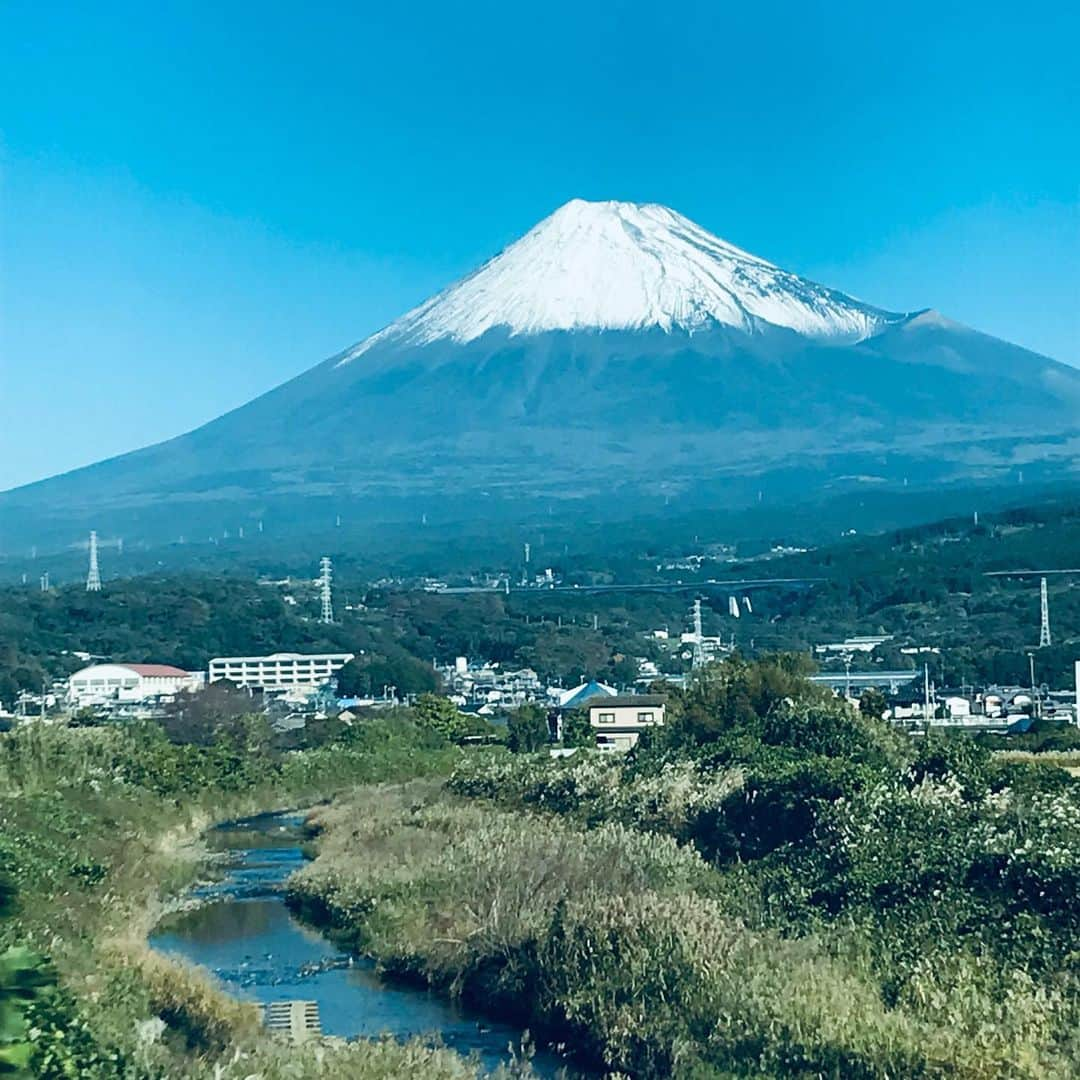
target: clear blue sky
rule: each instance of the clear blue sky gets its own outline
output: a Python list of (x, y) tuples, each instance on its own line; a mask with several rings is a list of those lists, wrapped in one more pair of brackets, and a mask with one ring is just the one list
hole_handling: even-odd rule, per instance
[(892, 309), (938, 308), (955, 318), (1071, 363), (1080, 363), (1080, 95), (1076, 49), (1080, 27), (1074, 4), (664, 3), (396, 3), (183, 3), (5, 2), (0, 11), (0, 489), (188, 430), (363, 337), (487, 257), (571, 196), (668, 203), (720, 235), (791, 269)]

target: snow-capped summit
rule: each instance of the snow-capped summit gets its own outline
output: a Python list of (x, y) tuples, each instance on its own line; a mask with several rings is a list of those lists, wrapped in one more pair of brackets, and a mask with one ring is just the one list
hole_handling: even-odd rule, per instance
[(696, 331), (720, 324), (751, 333), (768, 323), (816, 338), (858, 341), (902, 318), (800, 277), (725, 242), (671, 209), (655, 204), (571, 200), (486, 264), (347, 352), (340, 362), (346, 363), (383, 341), (420, 345), (446, 339), (465, 344), (498, 327), (515, 336), (553, 331), (632, 330)]

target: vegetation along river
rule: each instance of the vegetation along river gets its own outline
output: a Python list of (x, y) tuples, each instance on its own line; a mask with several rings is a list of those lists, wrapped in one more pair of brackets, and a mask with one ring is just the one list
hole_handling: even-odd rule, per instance
[[(212, 848), (226, 853), (225, 872), (221, 880), (194, 888), (190, 896), (201, 904), (167, 918), (151, 936), (150, 944), (156, 949), (210, 969), (232, 994), (262, 1003), (300, 999), (317, 1001), (323, 1034), (347, 1038), (389, 1036), (401, 1039), (429, 1037), (464, 1054), (476, 1054), (487, 1070), (511, 1060), (510, 1046), (519, 1047), (525, 1033), (519, 1028), (484, 1017), (426, 989), (382, 979), (371, 960), (342, 953), (324, 935), (298, 921), (286, 907), (281, 888), (288, 876), (303, 864), (303, 818), (297, 814), (267, 814), (222, 824), (207, 833)], [(533, 1070), (539, 1077), (584, 1076), (553, 1054), (540, 1051), (532, 1059)]]

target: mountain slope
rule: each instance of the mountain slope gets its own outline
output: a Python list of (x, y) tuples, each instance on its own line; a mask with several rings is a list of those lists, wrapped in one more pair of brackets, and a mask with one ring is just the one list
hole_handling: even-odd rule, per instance
[(905, 315), (884, 311), (796, 276), (720, 240), (663, 206), (573, 201), (481, 268), (363, 342), (189, 435), (0, 496), (4, 537), (73, 533), (93, 523), (173, 536), (265, 514), (279, 504), (302, 525), (304, 502), (358, 500), (373, 519), (391, 503), (407, 517), (409, 500), (463, 499), (466, 513), (488, 513), (472, 500), (480, 491), (519, 501), (706, 491), (710, 498), (741, 498), (783, 475), (785, 497), (804, 497), (842, 477), (872, 475), (879, 482), (1000, 478), (1018, 466), (1071, 469), (1080, 414), (1080, 371), (925, 312)]

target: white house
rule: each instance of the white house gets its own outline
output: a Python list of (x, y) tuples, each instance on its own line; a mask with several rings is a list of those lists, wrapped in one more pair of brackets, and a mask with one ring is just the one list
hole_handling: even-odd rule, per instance
[(597, 748), (606, 751), (628, 751), (637, 744), (641, 731), (650, 727), (663, 725), (665, 721), (665, 699), (658, 695), (641, 694), (637, 695), (619, 695), (593, 699), (589, 704), (589, 724), (596, 734)]
[(72, 675), (68, 682), (67, 701), (76, 708), (114, 703), (125, 704), (137, 704), (157, 699), (175, 697), (178, 693), (200, 689), (204, 681), (203, 673), (192, 673), (173, 666), (160, 664), (99, 664), (84, 668)]

